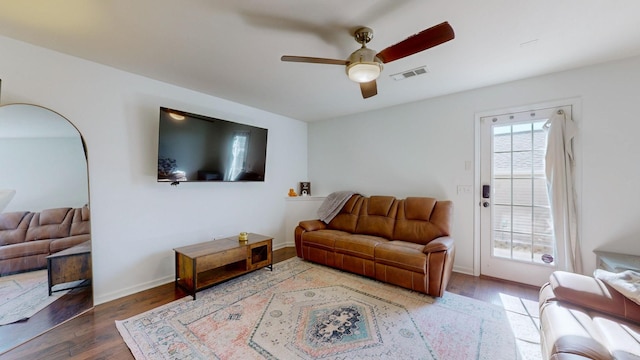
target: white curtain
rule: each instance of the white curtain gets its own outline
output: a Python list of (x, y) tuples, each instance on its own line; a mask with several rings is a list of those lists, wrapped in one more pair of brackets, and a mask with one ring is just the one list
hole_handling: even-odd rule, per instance
[(574, 181), (575, 155), (573, 151), (573, 142), (577, 132), (577, 127), (572, 119), (568, 118), (563, 110), (558, 110), (547, 122), (544, 127), (548, 131), (547, 138), (547, 148), (545, 158), (545, 169), (550, 206), (557, 251), (558, 263), (563, 270), (579, 273), (582, 273), (582, 263), (576, 211), (576, 199)]

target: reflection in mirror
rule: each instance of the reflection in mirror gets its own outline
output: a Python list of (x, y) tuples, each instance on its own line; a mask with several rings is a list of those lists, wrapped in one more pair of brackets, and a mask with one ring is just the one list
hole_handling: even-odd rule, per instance
[(86, 151), (80, 133), (68, 120), (55, 112), (39, 106), (26, 104), (12, 104), (0, 106), (0, 207), (0, 354), (90, 308), (93, 304), (92, 288), (89, 195)]

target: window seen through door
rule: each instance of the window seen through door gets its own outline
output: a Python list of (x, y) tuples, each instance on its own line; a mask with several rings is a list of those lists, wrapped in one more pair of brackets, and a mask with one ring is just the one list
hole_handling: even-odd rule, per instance
[(528, 262), (553, 264), (554, 257), (542, 257), (546, 254), (555, 255), (551, 218), (546, 186), (544, 160), (546, 148), (546, 134), (543, 128), (546, 120), (507, 125), (497, 125), (493, 127), (492, 153), (493, 217), (492, 256)]

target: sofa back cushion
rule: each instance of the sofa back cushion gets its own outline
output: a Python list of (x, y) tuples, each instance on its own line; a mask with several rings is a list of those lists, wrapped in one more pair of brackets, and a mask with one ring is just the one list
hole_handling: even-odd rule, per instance
[(398, 212), (393, 237), (394, 240), (402, 240), (425, 245), (432, 240), (440, 237), (450, 235), (450, 230), (453, 205), (451, 201), (437, 201), (436, 199), (425, 197), (409, 197), (398, 202)]
[(26, 241), (45, 239), (53, 239), (65, 237), (68, 237), (70, 233), (70, 228), (74, 211), (70, 208), (56, 208), (52, 209), (47, 209), (35, 214), (31, 220), (26, 236)]
[(73, 215), (70, 232), (71, 236), (87, 234), (90, 234), (90, 212), (88, 206), (83, 206), (85, 207), (73, 209)]
[(356, 229), (356, 225), (358, 220), (358, 215), (364, 198), (358, 194), (354, 194), (345, 204), (338, 214), (327, 224), (327, 228), (335, 230), (346, 231), (344, 232), (354, 233)]
[(22, 212), (9, 212), (0, 214), (0, 246), (25, 242), (27, 230), (34, 213), (24, 211)]
[(394, 225), (397, 212), (398, 202), (395, 197), (389, 196), (372, 196), (363, 200), (359, 215), (355, 232), (359, 234), (378, 236), (388, 239), (392, 238), (394, 229)]

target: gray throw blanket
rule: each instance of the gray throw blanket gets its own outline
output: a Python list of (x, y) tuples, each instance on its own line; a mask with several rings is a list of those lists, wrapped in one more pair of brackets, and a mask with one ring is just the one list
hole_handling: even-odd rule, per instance
[(338, 192), (334, 192), (328, 195), (326, 199), (323, 202), (318, 210), (318, 215), (321, 221), (328, 223), (336, 216), (345, 204), (355, 192), (351, 191), (340, 191)]

